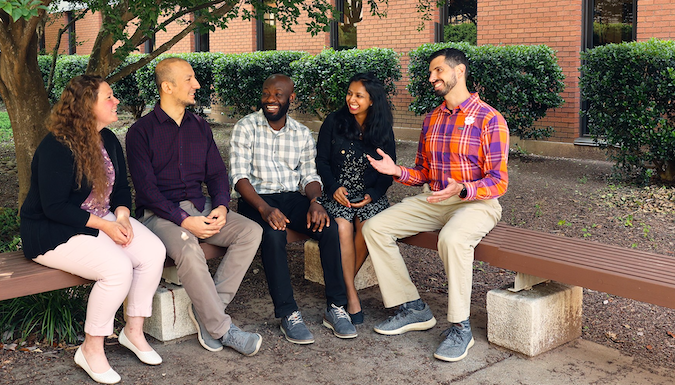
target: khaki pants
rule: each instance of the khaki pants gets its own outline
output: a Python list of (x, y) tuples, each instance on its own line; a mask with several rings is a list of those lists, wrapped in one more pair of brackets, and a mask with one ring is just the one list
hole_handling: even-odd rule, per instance
[[(225, 310), (234, 297), (258, 249), (262, 235), (262, 229), (258, 224), (232, 211), (227, 212), (227, 222), (220, 232), (202, 241), (213, 245), (227, 247), (227, 251), (222, 260), (213, 278), (210, 274), (203, 251), (199, 245), (199, 239), (187, 230), (168, 220), (162, 219), (149, 210), (145, 210), (142, 222), (164, 242), (168, 256), (174, 260), (177, 267), (178, 277), (194, 305), (195, 311), (212, 337), (219, 339), (228, 331), (232, 322)], [(189, 200), (181, 202), (180, 207), (192, 216), (209, 215), (212, 206), (208, 198), (204, 210), (200, 213)]]
[(405, 198), (402, 202), (391, 207), (365, 222), (363, 232), (378, 280), (385, 307), (392, 307), (421, 298), (411, 279), (396, 241), (420, 232), (440, 230), (438, 248), (448, 279), (448, 309), (447, 318), (449, 322), (460, 322), (469, 318), (472, 283), (474, 248), (480, 241), (501, 219), (501, 207), (497, 199), (469, 201), (463, 201), (456, 196), (438, 203), (429, 203), (426, 199), (431, 192), (425, 192), (416, 196)]

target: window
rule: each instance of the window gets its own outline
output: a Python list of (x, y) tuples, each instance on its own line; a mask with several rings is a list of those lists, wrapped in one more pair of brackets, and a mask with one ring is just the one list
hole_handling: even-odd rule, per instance
[(262, 51), (275, 50), (277, 49), (276, 40), (276, 19), (274, 14), (265, 13), (262, 18), (258, 18), (256, 24), (256, 42), (257, 50)]
[(155, 46), (155, 34), (153, 33), (152, 37), (148, 38), (149, 39), (144, 42), (143, 51), (145, 53), (150, 53), (154, 50)]
[(73, 19), (73, 15), (71, 11), (67, 11), (66, 14), (66, 23), (70, 23), (68, 30), (68, 54), (72, 55), (76, 54), (76, 50), (77, 44), (76, 37), (75, 22), (71, 23)]
[(475, 45), (477, 41), (477, 0), (447, 0), (439, 9), (439, 22), (435, 23), (435, 28), (434, 33), (436, 42), (460, 42), (465, 41)]
[[(612, 43), (618, 43), (636, 40), (637, 16), (637, 0), (585, 0), (583, 10), (583, 26), (582, 34), (583, 44), (582, 49), (586, 50), (601, 45)], [(581, 136), (589, 136), (586, 117), (581, 117)], [(587, 101), (581, 100), (581, 109), (585, 111), (589, 108)]]
[(618, 43), (635, 40), (635, 30), (636, 18), (634, 17), (637, 0), (593, 0), (592, 37), (593, 35), (592, 47), (612, 43)]
[(338, 13), (337, 21), (331, 22), (331, 46), (337, 50), (357, 48), (357, 23), (362, 21), (363, 0), (336, 0), (335, 8)]
[(197, 29), (194, 33), (194, 52), (210, 52), (209, 35), (209, 31), (202, 33)]

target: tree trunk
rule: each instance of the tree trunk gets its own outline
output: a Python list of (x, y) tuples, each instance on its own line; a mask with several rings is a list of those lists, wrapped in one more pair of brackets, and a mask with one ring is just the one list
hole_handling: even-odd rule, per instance
[(48, 98), (37, 61), (37, 34), (35, 34), (28, 45), (24, 60), (19, 60), (8, 52), (0, 53), (0, 93), (6, 106), (13, 132), (18, 174), (19, 188), (18, 206), (20, 207), (26, 196), (30, 186), (30, 165), (35, 150), (47, 132), (44, 123), (50, 109)]

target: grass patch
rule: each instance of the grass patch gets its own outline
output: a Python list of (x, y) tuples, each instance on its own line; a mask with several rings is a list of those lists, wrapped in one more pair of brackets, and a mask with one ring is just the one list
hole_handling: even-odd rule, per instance
[(12, 139), (13, 135), (8, 113), (0, 110), (0, 141), (8, 141)]

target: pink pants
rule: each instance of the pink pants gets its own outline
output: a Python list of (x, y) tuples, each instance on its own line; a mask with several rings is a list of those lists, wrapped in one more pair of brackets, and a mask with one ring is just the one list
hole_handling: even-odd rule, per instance
[[(131, 218), (131, 223), (135, 236), (128, 248), (117, 245), (102, 230), (97, 237), (86, 235), (75, 235), (66, 242), (38, 257), (34, 261), (48, 267), (59, 269), (84, 278), (96, 281), (89, 296), (85, 326), (85, 333), (94, 336), (108, 336), (113, 333), (114, 317), (124, 300), (128, 295), (127, 316), (150, 317), (152, 310), (152, 299), (161, 278), (166, 251), (164, 245), (155, 235), (139, 222)], [(103, 218), (114, 222), (115, 214), (110, 213)]]

